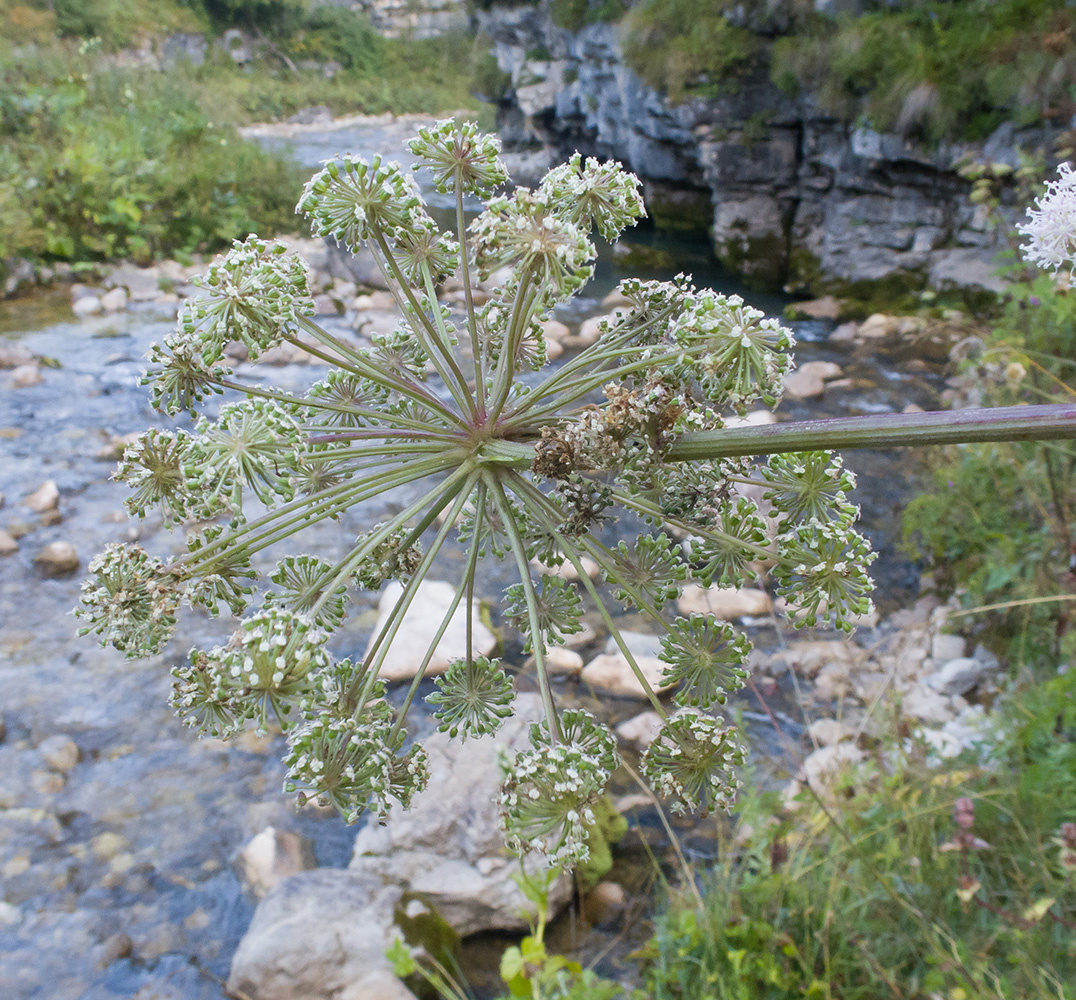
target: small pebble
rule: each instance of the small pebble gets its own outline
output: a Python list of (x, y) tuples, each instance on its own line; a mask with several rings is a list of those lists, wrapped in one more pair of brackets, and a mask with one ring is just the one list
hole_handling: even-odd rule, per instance
[(67, 542), (61, 541), (55, 541), (46, 545), (39, 553), (34, 561), (41, 575), (47, 578), (57, 578), (67, 576), (75, 572), (79, 567), (80, 561), (74, 546)]
[(51, 510), (57, 509), (60, 497), (58, 487), (54, 480), (48, 480), (26, 498), (24, 502), (26, 507), (38, 514)]
[(54, 770), (63, 773), (69, 771), (76, 766), (80, 759), (81, 755), (79, 748), (72, 738), (64, 734), (55, 734), (48, 737), (39, 744), (38, 751), (45, 763)]

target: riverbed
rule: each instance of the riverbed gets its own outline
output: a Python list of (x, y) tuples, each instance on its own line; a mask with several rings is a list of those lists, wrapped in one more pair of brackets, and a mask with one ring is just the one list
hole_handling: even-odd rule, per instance
[[(125, 487), (110, 480), (119, 437), (169, 422), (153, 411), (138, 381), (147, 347), (171, 332), (175, 306), (171, 300), (139, 302), (118, 313), (77, 321), (63, 295), (0, 307), (4, 343), (23, 345), (39, 361), (40, 383), (18, 388), (0, 371), (0, 526), (17, 538), (18, 551), (0, 560), (0, 979), (0, 994), (13, 1000), (140, 997), (220, 998), (234, 949), (250, 921), (255, 901), (232, 866), (239, 848), (268, 825), (304, 836), (322, 867), (346, 866), (354, 833), (335, 816), (295, 808), (282, 795), (281, 738), (247, 735), (229, 744), (195, 739), (168, 710), (169, 670), (192, 647), (223, 641), (235, 624), (185, 611), (175, 638), (161, 657), (127, 662), (121, 654), (75, 637), (74, 608), (87, 561), (112, 541), (137, 541), (159, 556), (182, 547), (154, 516), (138, 522), (123, 511)], [(945, 372), (940, 364), (890, 358), (829, 338), (832, 322), (796, 323), (799, 361), (829, 360), (841, 365), (844, 386), (781, 408), (781, 419), (935, 408)], [(859, 475), (865, 529), (882, 555), (874, 569), (883, 611), (914, 599), (919, 575), (898, 553), (894, 536), (915, 465), (909, 456), (856, 453), (846, 461)], [(370, 128), (308, 130), (290, 139), (300, 161), (310, 166), (339, 150), (396, 152), (413, 125), (382, 121)], [(694, 271), (697, 283), (736, 291), (711, 263), (705, 246), (643, 230), (630, 239), (673, 256), (676, 270)], [(306, 551), (329, 551), (407, 501), (408, 491), (396, 491), (304, 539)], [(601, 299), (627, 272), (607, 253), (591, 288), (561, 317), (570, 325), (602, 311)], [(376, 615), (377, 595), (360, 595), (333, 646), (341, 655), (363, 649)], [(48, 579), (34, 559), (51, 542), (70, 542), (80, 562), (79, 571)], [(761, 720), (749, 732), (755, 752), (780, 772), (783, 750)], [(55, 512), (33, 512), (23, 501), (49, 479), (60, 491)], [(490, 567), (482, 576), (482, 597), (496, 605), (511, 574)], [(308, 365), (284, 365), (272, 374), (298, 387), (322, 374)], [(452, 580), (460, 555), (450, 547), (430, 576)], [(754, 628), (756, 642), (781, 642), (779, 632), (763, 621)], [(796, 729), (794, 701), (777, 691), (775, 703)], [(614, 720), (641, 710), (639, 703), (613, 701)], [(690, 851), (705, 862), (711, 841), (688, 837)], [(519, 643), (507, 638), (508, 662), (523, 666)], [(759, 303), (773, 313), (785, 303), (772, 297)], [(588, 697), (566, 681), (565, 697)], [(744, 701), (750, 722), (759, 705)]]

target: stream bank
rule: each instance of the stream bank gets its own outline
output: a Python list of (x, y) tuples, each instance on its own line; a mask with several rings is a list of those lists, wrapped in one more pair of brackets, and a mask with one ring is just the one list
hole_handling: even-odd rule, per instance
[[(9, 366), (0, 403), (0, 448), (4, 470), (0, 524), (15, 544), (0, 561), (0, 667), (5, 694), (0, 759), (0, 870), (5, 876), (0, 921), (0, 984), (14, 998), (205, 997), (218, 996), (254, 914), (259, 891), (243, 847), (272, 841), (276, 875), (348, 866), (356, 834), (336, 817), (295, 808), (280, 795), (282, 740), (248, 735), (230, 744), (194, 740), (167, 710), (168, 670), (190, 646), (225, 640), (232, 624), (188, 614), (165, 655), (132, 664), (73, 635), (80, 577), (88, 559), (110, 541), (137, 540), (157, 555), (173, 554), (180, 543), (155, 518), (134, 522), (121, 509), (125, 490), (109, 478), (124, 436), (163, 423), (136, 382), (147, 346), (170, 332), (180, 297), (195, 293), (183, 274), (163, 290), (160, 272), (129, 272), (114, 284), (125, 290), (122, 308), (52, 321), (4, 340)], [(926, 347), (935, 333), (877, 319), (840, 335), (833, 321), (799, 323), (801, 373), (821, 364), (781, 411), (782, 418), (935, 408), (944, 386), (946, 346)], [(830, 677), (824, 710), (848, 725), (833, 700), (857, 695), (855, 677), (889, 672), (882, 640), (908, 627), (921, 630), (901, 647), (902, 680), (911, 683), (946, 670), (957, 650), (934, 648), (932, 608), (905, 624), (891, 616), (863, 627), (853, 656), (840, 653), (832, 635), (819, 635), (813, 653), (784, 636), (764, 607), (740, 606), (725, 611), (746, 624), (757, 643), (759, 688), (792, 737), (806, 739), (792, 678)], [(876, 567), (886, 614), (915, 600), (919, 576), (897, 554), (892, 531), (911, 476), (907, 456), (859, 454), (848, 461), (861, 475), (860, 499), (870, 514), (865, 527), (883, 556)], [(384, 297), (337, 270), (337, 259), (314, 241), (297, 242), (317, 270), (319, 320), (355, 343), (396, 321)], [(587, 320), (610, 311), (619, 263), (606, 259), (589, 297), (561, 316), (565, 355), (578, 348)], [(306, 550), (325, 554), (409, 498), (400, 490), (304, 538)], [(801, 766), (778, 742), (757, 700), (741, 699), (756, 760), (770, 759), (775, 781)], [(241, 378), (257, 381), (268, 364), (279, 384), (302, 388), (322, 373), (315, 360), (282, 350), (252, 366), (236, 357)], [(564, 697), (600, 711), (612, 723), (638, 721), (641, 702), (592, 692), (582, 680), (570, 675), (557, 682)], [(379, 610), (376, 594), (355, 599), (350, 620), (333, 642), (340, 655), (363, 649)], [(660, 861), (672, 850), (651, 806), (620, 801)], [(717, 842), (713, 825), (702, 822), (677, 828), (685, 848), (701, 864), (714, 860)], [(644, 848), (628, 842), (619, 854), (628, 863), (610, 876), (632, 891), (642, 882)], [(632, 911), (626, 910), (607, 928), (575, 939), (580, 948), (598, 948), (620, 933)], [(483, 596), (496, 608), (508, 578), (495, 565), (482, 575)], [(604, 639), (596, 628), (577, 652), (581, 667), (603, 656)], [(433, 575), (450, 581), (459, 570), (459, 551), (448, 551)], [(527, 685), (522, 650), (508, 638), (506, 658)], [(966, 711), (953, 694), (942, 693), (946, 724)], [(411, 128), (400, 126), (365, 139), (381, 148)], [(70, 305), (95, 297), (101, 305), (112, 290), (84, 288)], [(343, 877), (321, 871), (305, 880), (331, 886)], [(330, 131), (318, 143), (353, 141)]]

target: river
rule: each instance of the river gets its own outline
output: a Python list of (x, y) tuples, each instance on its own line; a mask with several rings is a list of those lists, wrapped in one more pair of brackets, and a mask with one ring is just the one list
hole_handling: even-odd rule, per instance
[[(112, 438), (166, 422), (152, 410), (137, 381), (148, 345), (171, 332), (174, 309), (166, 303), (139, 303), (118, 314), (76, 322), (64, 298), (0, 305), (2, 336), (47, 360), (38, 386), (0, 389), (0, 526), (19, 537), (19, 552), (0, 560), (0, 931), (0, 997), (59, 1000), (163, 997), (197, 1000), (219, 997), (232, 954), (254, 910), (231, 863), (242, 844), (269, 825), (308, 837), (320, 866), (346, 866), (354, 833), (335, 817), (295, 811), (282, 796), (281, 739), (246, 736), (230, 745), (194, 739), (168, 711), (169, 668), (190, 646), (222, 641), (232, 625), (185, 611), (176, 638), (159, 658), (131, 662), (74, 634), (81, 572), (55, 579), (42, 578), (32, 560), (45, 544), (62, 539), (74, 545), (83, 566), (110, 541), (137, 540), (158, 555), (178, 551), (179, 543), (155, 518), (133, 522), (123, 511), (124, 486), (110, 481), (113, 459), (101, 456)], [(799, 360), (832, 360), (841, 365), (848, 384), (816, 401), (783, 405), (781, 419), (901, 410), (908, 403), (934, 409), (944, 374), (939, 365), (898, 363), (826, 341), (832, 323), (796, 323)], [(887, 610), (914, 596), (918, 574), (897, 553), (893, 534), (909, 485), (909, 457), (858, 452), (846, 461), (859, 475), (864, 527), (883, 556), (875, 566), (881, 605)], [(311, 167), (339, 150), (397, 152), (413, 125), (382, 123), (265, 136), (267, 144), (290, 142), (298, 160)], [(662, 253), (701, 284), (737, 291), (711, 264), (706, 244), (643, 230), (630, 239)], [(407, 499), (397, 492), (305, 540), (307, 551), (328, 550)], [(593, 285), (563, 318), (570, 323), (600, 312), (600, 300), (626, 272), (606, 253)], [(333, 640), (339, 653), (362, 649), (376, 613), (375, 596), (359, 597), (347, 625)], [(59, 519), (48, 524), (22, 504), (25, 497), (50, 478), (60, 488)], [(751, 734), (757, 754), (780, 757), (774, 738), (759, 724)], [(484, 596), (496, 603), (509, 576), (493, 570), (483, 575)], [(317, 376), (319, 370), (291, 365), (273, 372), (296, 386)], [(451, 580), (460, 553), (449, 550), (431, 576)], [(780, 641), (772, 629), (759, 627), (758, 641)], [(772, 313), (786, 303), (771, 297), (759, 303)], [(639, 710), (633, 702), (616, 706), (618, 718)], [(508, 660), (521, 663), (517, 645), (509, 643)]]

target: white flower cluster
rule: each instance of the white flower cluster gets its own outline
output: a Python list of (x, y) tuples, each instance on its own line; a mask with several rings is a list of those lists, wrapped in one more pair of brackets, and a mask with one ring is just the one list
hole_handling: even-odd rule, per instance
[(1076, 265), (1076, 174), (1069, 163), (1059, 165), (1057, 180), (1047, 183), (1046, 193), (1036, 201), (1037, 207), (1028, 210), (1028, 221), (1016, 230), (1029, 241), (1020, 247), (1028, 261), (1044, 269), (1056, 269), (1064, 265)]

